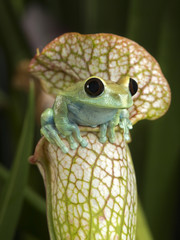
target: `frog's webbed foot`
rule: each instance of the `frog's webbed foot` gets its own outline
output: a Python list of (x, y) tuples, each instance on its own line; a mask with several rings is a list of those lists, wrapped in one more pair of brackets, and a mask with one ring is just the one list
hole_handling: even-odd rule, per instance
[(131, 121), (129, 119), (129, 113), (127, 109), (123, 109), (120, 114), (120, 120), (119, 125), (121, 129), (122, 127), (124, 134), (124, 138), (127, 142), (130, 141), (130, 135), (129, 130), (133, 128)]

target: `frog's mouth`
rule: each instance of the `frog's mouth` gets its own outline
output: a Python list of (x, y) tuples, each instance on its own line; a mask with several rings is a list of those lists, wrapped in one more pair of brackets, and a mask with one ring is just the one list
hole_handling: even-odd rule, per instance
[(91, 108), (95, 108), (112, 109), (125, 109), (129, 108), (133, 105), (133, 101), (131, 95), (129, 94), (125, 96), (119, 94), (114, 96), (111, 94), (112, 95), (108, 96), (109, 95), (103, 96), (105, 94), (102, 94), (102, 95), (96, 98), (95, 97), (91, 98), (81, 98), (73, 99), (72, 103), (73, 102), (77, 105), (81, 105), (81, 104), (86, 106), (86, 108), (89, 108), (91, 105)]

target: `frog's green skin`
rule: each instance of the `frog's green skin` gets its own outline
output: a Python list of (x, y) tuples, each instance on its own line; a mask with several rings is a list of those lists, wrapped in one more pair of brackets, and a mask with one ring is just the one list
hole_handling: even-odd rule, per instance
[[(83, 148), (87, 146), (86, 140), (81, 137), (78, 125), (94, 127), (100, 126), (99, 140), (103, 143), (107, 140), (106, 134), (107, 134), (110, 142), (115, 143), (115, 126), (119, 125), (124, 131), (125, 140), (129, 140), (129, 129), (133, 128), (129, 118), (129, 114), (127, 109), (132, 106), (133, 102), (131, 94), (129, 90), (129, 77), (126, 77), (118, 83), (114, 83), (102, 80), (98, 77), (93, 76), (85, 80), (78, 82), (65, 90), (60, 92), (56, 99), (52, 108), (49, 108), (44, 111), (41, 116), (41, 134), (50, 142), (59, 146), (64, 153), (68, 153), (68, 149), (61, 139), (65, 137), (69, 142), (71, 149), (76, 149), (79, 142)], [(86, 81), (92, 78), (98, 78), (104, 83), (104, 91), (98, 97), (92, 97), (87, 94), (84, 88)], [(74, 137), (76, 138), (77, 142), (75, 141)]]

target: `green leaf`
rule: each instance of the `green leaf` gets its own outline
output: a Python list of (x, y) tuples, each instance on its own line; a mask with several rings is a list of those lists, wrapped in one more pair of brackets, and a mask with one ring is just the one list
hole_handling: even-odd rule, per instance
[(16, 228), (21, 210), (22, 205), (24, 196), (25, 187), (27, 183), (28, 172), (29, 168), (28, 158), (31, 153), (32, 149), (33, 140), (34, 132), (34, 86), (32, 81), (30, 89), (29, 100), (27, 111), (25, 118), (21, 135), (17, 151), (9, 177), (4, 186), (0, 199), (0, 239), (4, 239), (9, 240), (13, 238)]
[(8, 1), (1, 1), (0, 6), (0, 42), (2, 45), (5, 51), (8, 60), (12, 67), (15, 67), (20, 60), (26, 58), (30, 55), (27, 43), (19, 25), (18, 19), (14, 16), (13, 12), (13, 8), (9, 3), (8, 5)]
[[(42, 213), (42, 214), (46, 214), (46, 203), (44, 198), (42, 197), (37, 193), (29, 186), (26, 186), (25, 190), (25, 194), (24, 196), (26, 201), (33, 207), (38, 211)], [(5, 168), (0, 164), (0, 180), (4, 185), (4, 182), (8, 179), (9, 175), (9, 173), (7, 169)]]

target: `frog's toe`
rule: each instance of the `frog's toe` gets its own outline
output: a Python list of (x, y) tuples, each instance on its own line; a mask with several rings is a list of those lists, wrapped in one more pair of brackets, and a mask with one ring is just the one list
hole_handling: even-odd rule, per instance
[(82, 139), (80, 143), (82, 147), (86, 147), (88, 144), (87, 140), (86, 139)]
[(110, 143), (115, 143), (115, 137), (110, 137), (109, 140)]
[(123, 122), (119, 122), (119, 124), (120, 128), (124, 129), (124, 123)]
[(60, 148), (63, 153), (68, 153), (69, 149), (68, 148), (60, 138), (59, 138), (55, 140), (56, 145)]
[(78, 143), (74, 142), (75, 143), (71, 143), (70, 146), (72, 150), (77, 149), (78, 145)]
[(74, 139), (72, 135), (71, 135), (66, 138), (68, 139), (70, 146), (70, 148), (74, 150), (75, 149), (78, 147), (78, 144)]
[(105, 136), (101, 137), (100, 136), (99, 140), (101, 143), (105, 143), (107, 141), (107, 137)]
[(126, 133), (125, 135), (124, 133), (124, 138), (126, 142), (129, 142), (131, 140), (130, 135)]
[(65, 145), (60, 147), (62, 152), (66, 154), (66, 152), (67, 154), (69, 150), (68, 147), (66, 147)]
[(44, 126), (42, 126), (40, 131), (43, 136), (52, 144), (57, 146), (65, 153), (69, 152), (68, 151), (68, 148), (66, 147), (64, 143), (59, 136), (57, 131), (54, 127), (53, 125), (49, 124)]

